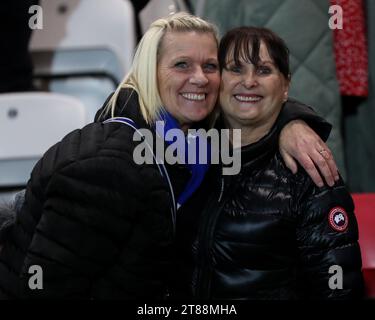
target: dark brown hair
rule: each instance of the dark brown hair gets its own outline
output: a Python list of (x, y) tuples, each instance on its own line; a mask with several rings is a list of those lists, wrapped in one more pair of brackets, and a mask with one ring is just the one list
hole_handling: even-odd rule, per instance
[(227, 56), (233, 52), (233, 57), (235, 64), (240, 64), (240, 59), (257, 66), (260, 61), (259, 53), (261, 41), (265, 43), (269, 54), (276, 66), (286, 79), (290, 79), (289, 54), (289, 50), (282, 39), (272, 31), (266, 28), (245, 26), (232, 29), (225, 34), (221, 40), (219, 48), (218, 56), (221, 72), (226, 66), (227, 60)]

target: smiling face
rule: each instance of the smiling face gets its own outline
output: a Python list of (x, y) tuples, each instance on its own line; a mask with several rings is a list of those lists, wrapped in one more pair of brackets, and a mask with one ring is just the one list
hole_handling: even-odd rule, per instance
[(266, 133), (272, 127), (281, 109), (283, 102), (287, 99), (288, 93), (289, 82), (276, 66), (267, 49), (266, 45), (261, 40), (259, 51), (259, 60), (258, 65), (254, 65), (239, 58), (239, 64), (236, 64), (233, 58), (233, 52), (229, 52), (226, 60), (226, 64), (222, 72), (222, 82), (220, 92), (220, 103), (226, 120), (231, 128), (258, 128), (262, 127)]
[(209, 33), (185, 32), (167, 32), (162, 41), (158, 63), (158, 85), (160, 96), (165, 108), (172, 116), (178, 120), (182, 128), (188, 128), (195, 122), (201, 121), (211, 113), (216, 103), (220, 82), (220, 76), (217, 55), (217, 44), (213, 35)]

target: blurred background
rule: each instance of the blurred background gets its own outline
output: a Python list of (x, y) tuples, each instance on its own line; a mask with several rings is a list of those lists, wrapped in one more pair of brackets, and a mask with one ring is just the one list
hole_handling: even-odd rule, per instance
[[(328, 141), (340, 170), (356, 203), (356, 210), (360, 226), (362, 250), (366, 250), (365, 259), (375, 269), (375, 252), (365, 249), (368, 242), (375, 249), (375, 165), (375, 80), (375, 1), (369, 0), (137, 0), (4, 0), (1, 7), (0, 78), (0, 202), (8, 199), (25, 186), (32, 168), (44, 152), (67, 133), (92, 121), (96, 112), (128, 71), (136, 44), (151, 22), (160, 17), (179, 11), (186, 11), (203, 17), (218, 25), (221, 35), (233, 27), (241, 25), (265, 26), (275, 31), (285, 40), (290, 50), (292, 75), (291, 96), (311, 106), (334, 126)], [(342, 8), (342, 30), (331, 26), (339, 26), (338, 11), (333, 11), (335, 4)], [(375, 272), (370, 278), (375, 288)]]

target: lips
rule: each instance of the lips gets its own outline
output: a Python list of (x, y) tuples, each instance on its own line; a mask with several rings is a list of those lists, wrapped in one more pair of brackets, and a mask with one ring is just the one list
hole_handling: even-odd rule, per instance
[(182, 93), (181, 95), (186, 99), (192, 101), (201, 101), (205, 100), (206, 96), (206, 94), (204, 93)]
[(254, 103), (259, 101), (264, 98), (262, 97), (264, 96), (253, 94), (235, 94), (234, 97), (237, 100), (241, 102), (249, 102)]

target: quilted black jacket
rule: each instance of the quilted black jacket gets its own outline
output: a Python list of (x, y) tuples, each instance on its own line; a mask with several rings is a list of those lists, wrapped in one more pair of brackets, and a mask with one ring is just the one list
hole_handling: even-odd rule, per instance
[[(116, 123), (104, 124), (97, 122), (69, 134), (60, 142), (49, 149), (33, 170), (27, 186), (25, 201), (14, 224), (7, 232), (6, 240), (0, 254), (0, 298), (119, 298), (160, 297), (164, 294), (166, 273), (170, 272), (170, 249), (173, 238), (170, 195), (167, 185), (155, 165), (136, 165), (133, 160), (133, 151), (138, 142), (132, 141), (134, 130), (124, 125)], [(137, 99), (135, 94), (121, 115), (130, 117), (142, 128), (148, 128), (138, 110)], [(29, 283), (33, 272), (29, 273), (29, 267), (39, 265), (43, 271), (43, 289), (29, 289)], [(127, 98), (123, 91), (118, 102), (121, 107)], [(185, 175), (178, 174), (181, 180)]]
[[(171, 260), (179, 264), (178, 252), (184, 252), (177, 242), (177, 250), (171, 255), (172, 229), (169, 189), (154, 165), (136, 166), (131, 156), (136, 143), (132, 142), (133, 130), (121, 124), (102, 124), (101, 109), (96, 116), (97, 123), (91, 124), (66, 136), (63, 141), (52, 147), (37, 164), (28, 183), (25, 201), (18, 213), (15, 223), (8, 221), (0, 231), (3, 248), (0, 253), (0, 298), (114, 298), (161, 297), (164, 293), (166, 276), (172, 275)], [(289, 103), (283, 118), (284, 123), (297, 118), (303, 118), (324, 137), (328, 137), (329, 127), (309, 109)], [(140, 128), (148, 128), (139, 113), (136, 95), (130, 96), (126, 89), (120, 93), (115, 115), (128, 117), (134, 120)], [(183, 165), (167, 166), (176, 198), (180, 194), (191, 175)], [(31, 265), (41, 265), (43, 272), (43, 290), (30, 290), (29, 281), (32, 275), (28, 272)], [(128, 100), (127, 108), (122, 108)], [(178, 282), (185, 282), (180, 278)], [(188, 228), (182, 229), (191, 232)]]
[[(352, 199), (341, 180), (332, 187), (317, 188), (302, 167), (295, 176), (286, 167), (278, 151), (278, 131), (276, 125), (267, 136), (256, 143), (242, 148), (241, 153), (242, 168), (240, 174), (232, 176), (220, 176), (221, 168), (215, 168), (206, 178), (199, 192), (187, 204), (180, 213), (177, 231), (181, 257), (180, 278), (190, 278), (190, 296), (202, 299), (335, 299), (361, 297), (363, 292), (360, 249), (358, 243), (358, 231)], [(336, 266), (342, 267), (343, 289), (333, 289), (340, 285), (339, 270)], [(180, 288), (175, 289), (177, 296), (186, 290), (181, 282)]]

